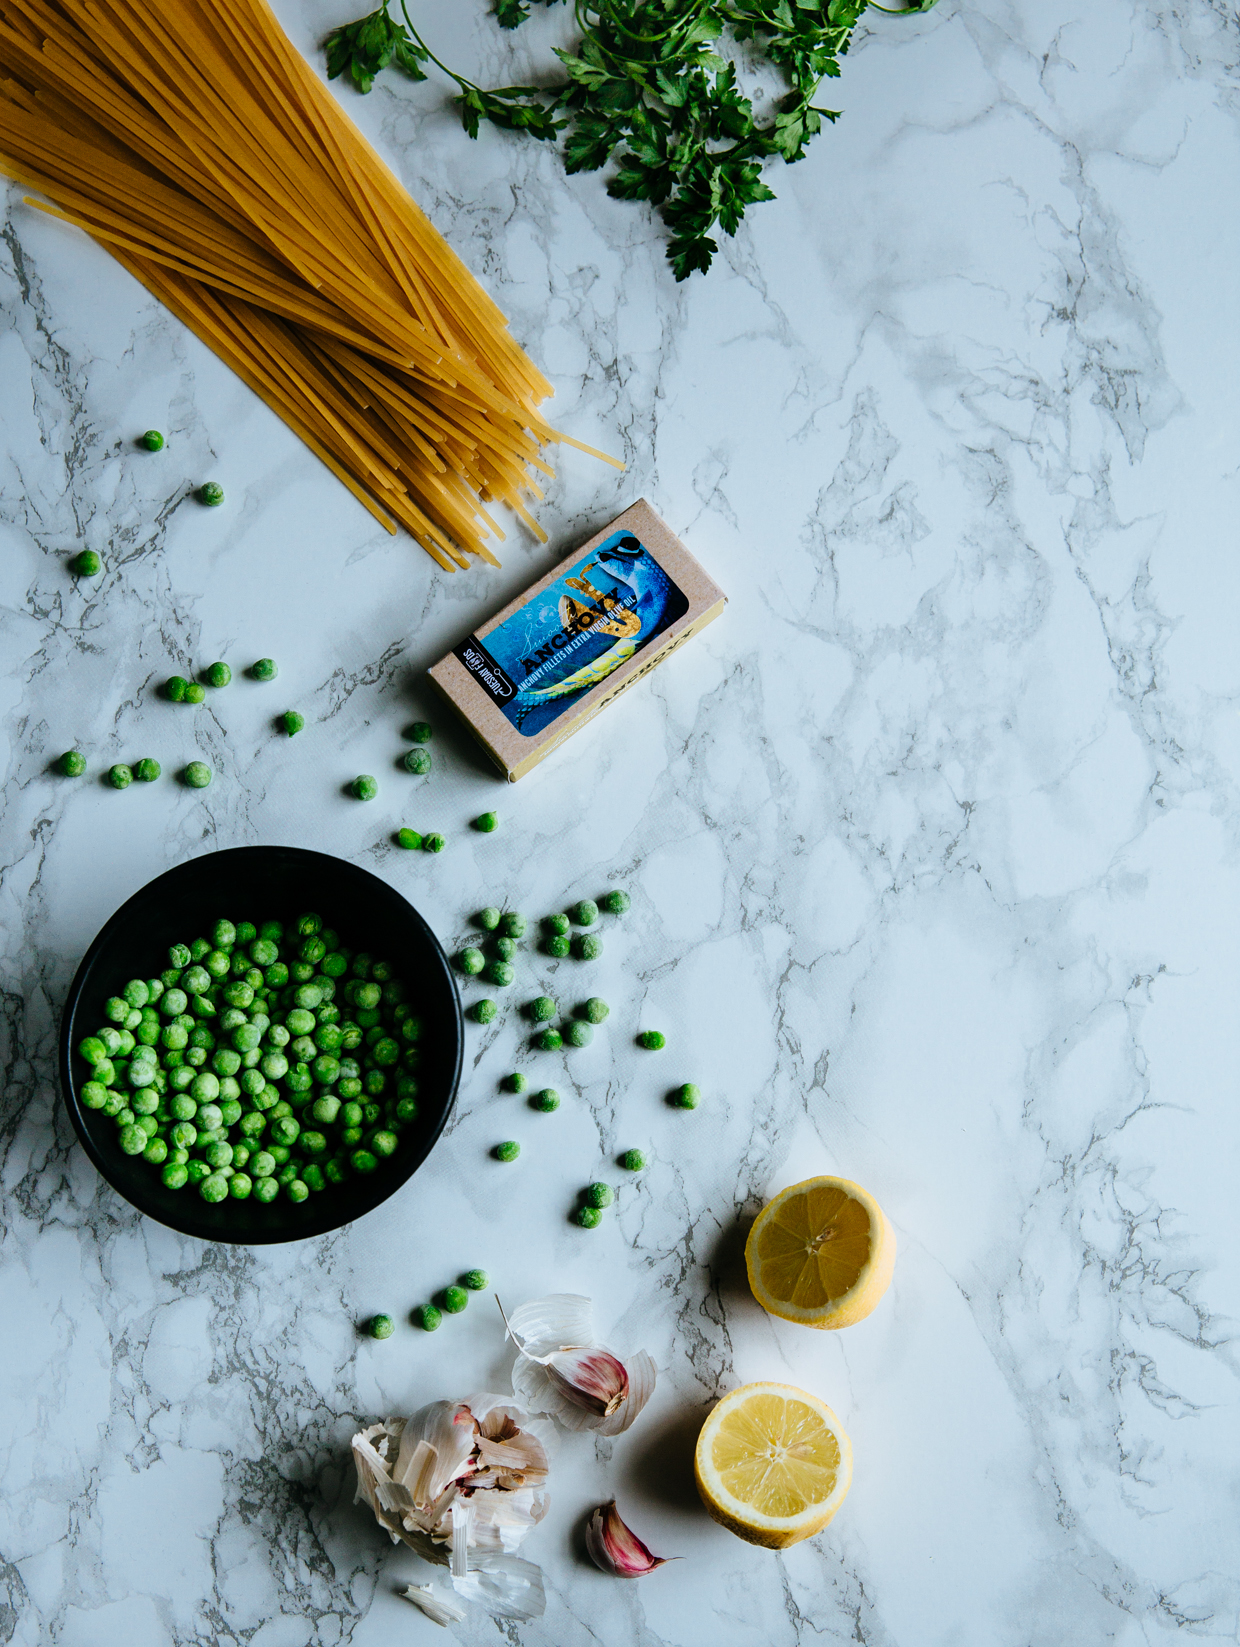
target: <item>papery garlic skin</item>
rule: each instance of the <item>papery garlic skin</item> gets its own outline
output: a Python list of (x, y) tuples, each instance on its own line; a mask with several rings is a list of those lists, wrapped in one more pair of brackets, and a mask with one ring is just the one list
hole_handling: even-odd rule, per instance
[(552, 1295), (519, 1307), (506, 1322), (519, 1351), (513, 1371), (513, 1392), (529, 1411), (550, 1413), (564, 1429), (588, 1430), (607, 1436), (619, 1435), (631, 1425), (653, 1394), (657, 1373), (651, 1357), (642, 1350), (624, 1362), (594, 1341), (591, 1300), (577, 1295)]
[(625, 1578), (636, 1578), (648, 1575), (672, 1558), (657, 1558), (622, 1520), (614, 1499), (592, 1512), (585, 1534), (588, 1553), (599, 1568), (610, 1575)]
[(415, 1604), (432, 1621), (442, 1626), (463, 1620), (466, 1616), (466, 1610), (449, 1597), (435, 1591), (430, 1585), (416, 1586), (411, 1584), (403, 1591), (399, 1592), (403, 1598)]

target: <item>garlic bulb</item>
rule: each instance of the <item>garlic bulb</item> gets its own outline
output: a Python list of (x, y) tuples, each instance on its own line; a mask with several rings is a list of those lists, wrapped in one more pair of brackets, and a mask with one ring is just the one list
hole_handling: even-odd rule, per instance
[(620, 1434), (630, 1426), (652, 1395), (657, 1373), (650, 1356), (642, 1350), (624, 1362), (594, 1341), (591, 1300), (575, 1295), (552, 1295), (519, 1307), (505, 1323), (519, 1351), (513, 1373), (513, 1391), (530, 1411), (551, 1413), (561, 1425), (571, 1430), (590, 1429), (607, 1436)]
[(631, 1531), (619, 1516), (615, 1499), (592, 1512), (585, 1534), (588, 1553), (601, 1570), (615, 1576), (626, 1578), (644, 1577), (672, 1558), (655, 1557), (644, 1542)]
[(353, 1453), (358, 1475), (358, 1499), (364, 1499), (394, 1542), (402, 1541), (429, 1561), (449, 1567), (454, 1588), (498, 1616), (525, 1619), (541, 1616), (546, 1606), (540, 1569), (515, 1555), (525, 1535), (547, 1512), (548, 1449), (554, 1445), (554, 1428), (505, 1396), (484, 1394), (429, 1404), (408, 1420), (388, 1419), (353, 1436)]

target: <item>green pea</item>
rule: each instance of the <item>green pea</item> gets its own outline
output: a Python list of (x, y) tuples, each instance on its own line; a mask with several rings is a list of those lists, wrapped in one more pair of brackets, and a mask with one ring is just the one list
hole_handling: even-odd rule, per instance
[(442, 1295), (442, 1307), (446, 1313), (459, 1313), (467, 1307), (468, 1301), (468, 1292), (464, 1287), (457, 1285), (450, 1285), (444, 1289)]
[(177, 1121), (170, 1130), (170, 1140), (175, 1148), (192, 1148), (197, 1141), (198, 1130), (189, 1117)]
[(561, 1033), (558, 1029), (548, 1026), (534, 1037), (534, 1044), (538, 1050), (550, 1052), (560, 1051), (563, 1046), (564, 1041)]
[(202, 484), (198, 489), (198, 498), (205, 505), (214, 507), (221, 505), (224, 501), (224, 492), (222, 487), (219, 483), (213, 481)]
[(351, 787), (354, 797), (363, 801), (373, 800), (378, 795), (378, 787), (377, 782), (373, 776), (362, 774), (353, 779)]
[(100, 1063), (107, 1057), (107, 1049), (102, 1039), (96, 1036), (87, 1036), (79, 1044), (77, 1049), (80, 1055), (89, 1063), (93, 1065)]
[(222, 661), (217, 661), (208, 667), (205, 673), (207, 684), (216, 689), (222, 688), (231, 683), (232, 673), (230, 666)]
[(591, 1207), (601, 1209), (611, 1206), (614, 1200), (614, 1193), (611, 1187), (605, 1183), (595, 1182), (590, 1185), (585, 1192), (587, 1204)]
[(133, 1121), (121, 1128), (118, 1134), (118, 1142), (123, 1152), (129, 1155), (141, 1154), (145, 1150), (148, 1140), (145, 1130)]
[(579, 1048), (590, 1045), (594, 1036), (594, 1031), (591, 1024), (583, 1020), (574, 1020), (565, 1027), (564, 1037), (568, 1047)]
[(514, 970), (511, 964), (505, 961), (493, 960), (486, 964), (483, 974), (487, 981), (499, 987), (506, 987), (512, 983), (514, 976)]
[(209, 785), (212, 780), (211, 768), (201, 761), (191, 761), (183, 770), (183, 781), (187, 786), (195, 788), (204, 788)]
[(429, 752), (423, 749), (416, 748), (408, 751), (404, 758), (403, 763), (406, 771), (413, 775), (426, 775), (431, 771), (432, 761)]
[(553, 937), (565, 936), (569, 933), (571, 924), (567, 916), (561, 913), (545, 916), (540, 923), (546, 936)]
[(487, 906), (478, 912), (474, 917), (475, 923), (484, 931), (493, 932), (498, 928), (501, 917), (501, 911), (493, 906)]
[(560, 1095), (553, 1089), (548, 1088), (540, 1090), (530, 1101), (533, 1108), (544, 1113), (550, 1113), (558, 1109), (560, 1102)]
[(77, 577), (94, 577), (98, 575), (103, 567), (99, 554), (89, 549), (83, 549), (69, 562), (71, 572)]
[(640, 1149), (633, 1148), (626, 1151), (620, 1158), (621, 1165), (628, 1171), (635, 1172), (643, 1170), (647, 1164), (646, 1157)]
[(237, 1171), (228, 1181), (229, 1196), (234, 1199), (244, 1200), (250, 1197), (254, 1187), (253, 1181), (248, 1173)]
[(430, 1332), (438, 1329), (442, 1321), (441, 1311), (433, 1304), (424, 1304), (416, 1308), (412, 1313), (413, 1322), (423, 1330)]
[(520, 1143), (511, 1140), (503, 1142), (496, 1146), (494, 1153), (497, 1160), (507, 1163), (515, 1161), (520, 1156)]
[(358, 1148), (353, 1150), (349, 1160), (354, 1170), (360, 1174), (368, 1174), (377, 1169), (378, 1160), (375, 1154), (364, 1148)]
[(291, 737), (300, 732), (305, 727), (305, 719), (299, 712), (291, 710), (285, 712), (282, 717), (283, 728), (286, 734)]
[(600, 1210), (592, 1206), (587, 1205), (580, 1208), (575, 1215), (575, 1220), (579, 1226), (589, 1229), (597, 1227), (603, 1218)]
[(225, 1141), (213, 1142), (208, 1146), (204, 1157), (214, 1172), (233, 1163), (233, 1146)]
[(209, 1170), (207, 1176), (201, 1179), (198, 1186), (199, 1193), (203, 1200), (211, 1204), (217, 1204), (225, 1200), (228, 1195), (228, 1178), (221, 1173)]
[(164, 685), (164, 694), (169, 701), (178, 703), (184, 701), (189, 683), (186, 678), (179, 675), (173, 675), (167, 679)]
[(299, 1145), (304, 1152), (312, 1157), (324, 1154), (327, 1148), (327, 1140), (324, 1134), (312, 1129), (303, 1131), (300, 1136)]
[(81, 777), (88, 767), (85, 758), (77, 750), (68, 750), (61, 755), (57, 763), (58, 768), (62, 775), (69, 777)]
[(195, 1158), (186, 1163), (188, 1179), (191, 1185), (200, 1185), (210, 1174), (210, 1169), (204, 1160)]
[(626, 913), (631, 908), (631, 900), (627, 892), (620, 890), (611, 890), (605, 894), (600, 901), (601, 908), (609, 913), (617, 915)]
[(637, 1037), (637, 1044), (647, 1050), (662, 1050), (666, 1044), (666, 1038), (660, 1031), (642, 1031)]
[(377, 1064), (384, 1067), (392, 1066), (398, 1061), (401, 1055), (401, 1051), (399, 1043), (393, 1039), (386, 1037), (376, 1042), (372, 1050), (372, 1056)]
[(178, 1190), (184, 1187), (188, 1181), (189, 1175), (187, 1165), (179, 1162), (173, 1162), (164, 1166), (161, 1178), (165, 1187), (172, 1190)]
[(123, 997), (115, 996), (105, 1001), (104, 1008), (105, 1015), (115, 1024), (119, 1023), (123, 1024), (131, 1009)]
[(431, 741), (433, 734), (433, 728), (426, 722), (419, 721), (412, 724), (408, 730), (408, 735), (411, 741), (416, 744), (425, 744)]
[(477, 831), (483, 833), (495, 832), (499, 822), (496, 812), (488, 811), (472, 820), (472, 827)]
[(412, 828), (402, 827), (397, 834), (397, 842), (400, 847), (407, 850), (420, 850), (423, 846), (423, 836)]
[(103, 1108), (107, 1102), (108, 1096), (108, 1089), (100, 1082), (92, 1080), (84, 1083), (81, 1089), (80, 1096), (82, 1103), (86, 1108), (94, 1110)]
[(206, 687), (200, 682), (187, 682), (182, 701), (188, 704), (195, 705), (200, 704), (205, 701), (206, 693)]
[(146, 450), (153, 453), (162, 450), (165, 444), (165, 439), (161, 432), (154, 429), (149, 429), (139, 439), (138, 444)]
[(289, 1200), (297, 1204), (303, 1202), (308, 1198), (310, 1191), (305, 1182), (299, 1178), (295, 1178), (284, 1185), (284, 1193)]
[(397, 1101), (394, 1112), (396, 1120), (402, 1124), (407, 1124), (416, 1119), (419, 1112), (416, 1100), (412, 1098), (402, 1098)]
[(492, 939), (492, 947), (495, 957), (503, 961), (510, 961), (514, 959), (518, 947), (516, 941), (506, 936), (499, 936)]
[(433, 853), (437, 853), (443, 850), (446, 843), (445, 838), (441, 833), (432, 832), (423, 836), (423, 850)]
[(260, 1150), (251, 1156), (247, 1164), (248, 1170), (252, 1177), (259, 1180), (269, 1177), (275, 1172), (277, 1163), (274, 1155), (266, 1150)]
[(458, 964), (462, 972), (469, 976), (475, 976), (482, 972), (485, 965), (485, 958), (480, 950), (472, 946), (462, 951), (458, 958)]
[(583, 927), (590, 927), (598, 920), (599, 910), (597, 903), (590, 899), (582, 899), (575, 904), (570, 911), (574, 924)]
[(122, 762), (111, 766), (107, 775), (108, 781), (113, 788), (120, 790), (127, 788), (133, 782), (133, 773), (130, 767)]
[(700, 1101), (700, 1089), (695, 1083), (685, 1083), (677, 1089), (673, 1096), (673, 1103), (678, 1107), (686, 1109), (693, 1109), (697, 1107)]
[(581, 1015), (590, 1023), (594, 1025), (602, 1024), (609, 1015), (610, 1009), (607, 1003), (601, 997), (590, 997), (580, 1009)]
[(268, 682), (275, 679), (278, 674), (278, 668), (274, 660), (268, 657), (256, 660), (250, 669), (251, 678), (260, 682)]
[(332, 1095), (325, 1095), (315, 1101), (311, 1108), (311, 1113), (314, 1120), (321, 1125), (333, 1125), (337, 1119), (341, 1105), (339, 1099)]
[(254, 1185), (253, 1194), (255, 1199), (264, 1204), (274, 1201), (279, 1195), (280, 1187), (274, 1177), (265, 1177), (257, 1180)]
[(367, 1324), (366, 1331), (373, 1338), (380, 1340), (388, 1339), (393, 1335), (395, 1328), (394, 1322), (390, 1315), (382, 1313), (373, 1316)]
[(529, 1003), (526, 1009), (529, 1017), (536, 1022), (546, 1022), (554, 1018), (559, 1010), (556, 1001), (548, 996), (539, 996)]
[(572, 949), (575, 956), (580, 960), (591, 961), (596, 959), (601, 954), (603, 946), (601, 938), (594, 935), (584, 934), (578, 934), (572, 941)]
[(567, 957), (570, 952), (570, 941), (568, 937), (560, 935), (552, 935), (545, 939), (543, 947), (546, 954), (552, 958), (559, 959)]
[(468, 1015), (476, 1022), (484, 1025), (494, 1021), (498, 1010), (497, 1004), (493, 999), (483, 998), (473, 1003), (468, 1010)]
[(505, 1090), (517, 1094), (524, 1092), (529, 1086), (528, 1078), (520, 1072), (514, 1072), (504, 1078), (502, 1084)]
[(499, 925), (499, 929), (502, 935), (511, 939), (519, 939), (525, 934), (527, 924), (525, 917), (518, 912), (510, 911), (502, 916)]

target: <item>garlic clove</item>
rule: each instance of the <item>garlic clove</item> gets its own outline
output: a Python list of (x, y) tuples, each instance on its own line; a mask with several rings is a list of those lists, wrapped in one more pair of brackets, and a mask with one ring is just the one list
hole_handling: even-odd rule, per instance
[(560, 1394), (573, 1405), (604, 1418), (610, 1417), (629, 1395), (629, 1379), (624, 1363), (603, 1348), (563, 1348), (544, 1362), (547, 1375)]
[(647, 1575), (670, 1559), (654, 1556), (645, 1543), (630, 1530), (620, 1517), (614, 1499), (593, 1511), (586, 1528), (586, 1545), (591, 1558), (602, 1571), (616, 1577), (635, 1578)]

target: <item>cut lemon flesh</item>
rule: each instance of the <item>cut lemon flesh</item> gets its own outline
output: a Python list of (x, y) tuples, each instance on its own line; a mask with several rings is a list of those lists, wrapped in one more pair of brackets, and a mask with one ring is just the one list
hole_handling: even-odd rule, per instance
[(746, 1262), (752, 1292), (766, 1310), (784, 1319), (826, 1330), (848, 1326), (868, 1315), (889, 1287), (897, 1249), (894, 1232), (874, 1197), (855, 1183), (841, 1178), (825, 1176), (804, 1181), (781, 1192), (758, 1216), (746, 1242)]
[(714, 1519), (748, 1542), (781, 1549), (817, 1533), (829, 1523), (848, 1492), (852, 1471), (851, 1444), (831, 1409), (816, 1397), (786, 1384), (748, 1384), (724, 1398), (709, 1416), (699, 1436), (695, 1454), (695, 1478), (705, 1506)]

